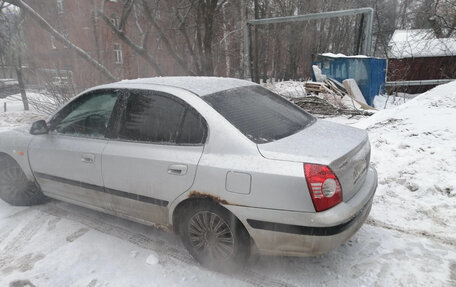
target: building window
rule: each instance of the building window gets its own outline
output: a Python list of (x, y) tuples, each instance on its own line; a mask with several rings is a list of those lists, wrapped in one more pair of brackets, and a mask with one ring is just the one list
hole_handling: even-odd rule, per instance
[(157, 37), (156, 40), (156, 44), (157, 42), (156, 47), (159, 51), (160, 49), (161, 51), (161, 37)]
[(50, 39), (51, 41), (51, 47), (52, 49), (56, 49), (55, 42), (55, 38), (52, 34)]
[(116, 14), (112, 14), (110, 20), (110, 21), (114, 27), (118, 28), (118, 18)]
[(57, 12), (58, 14), (62, 14), (64, 13), (63, 6), (63, 0), (57, 0)]
[(122, 52), (121, 45), (119, 44), (114, 44), (115, 61), (116, 64), (122, 64), (123, 62)]

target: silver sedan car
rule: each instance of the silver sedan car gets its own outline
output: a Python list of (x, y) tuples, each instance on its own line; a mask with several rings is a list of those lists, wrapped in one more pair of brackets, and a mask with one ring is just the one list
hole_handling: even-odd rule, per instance
[(61, 200), (149, 225), (165, 227), (178, 233), (191, 255), (203, 265), (223, 269), (244, 262), (252, 252), (268, 255), (310, 256), (327, 252), (350, 238), (363, 224), (369, 213), (377, 184), (377, 172), (369, 166), (370, 146), (367, 133), (362, 130), (317, 119), (283, 98), (252, 82), (235, 79), (206, 77), (165, 77), (123, 81), (96, 87), (83, 92), (59, 110), (47, 121), (37, 121), (30, 128), (10, 130), (0, 133), (0, 198), (14, 205), (30, 205), (42, 202), (48, 197)]

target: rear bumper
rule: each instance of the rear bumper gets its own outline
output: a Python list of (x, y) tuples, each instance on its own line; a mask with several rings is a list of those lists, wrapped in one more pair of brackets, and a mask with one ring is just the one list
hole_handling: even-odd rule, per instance
[(244, 224), (254, 241), (259, 252), (265, 255), (308, 256), (312, 256), (325, 253), (335, 248), (350, 238), (362, 225), (368, 217), (377, 185), (377, 174), (374, 168), (370, 168), (364, 184), (357, 194), (347, 202), (343, 202), (328, 210), (317, 213), (307, 213), (265, 209), (233, 206), (227, 206)]

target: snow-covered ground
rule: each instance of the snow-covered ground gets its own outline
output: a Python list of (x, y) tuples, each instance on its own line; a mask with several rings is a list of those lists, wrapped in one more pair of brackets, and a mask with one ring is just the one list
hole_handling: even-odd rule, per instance
[[(28, 282), (38, 286), (291, 286), (456, 286), (456, 184), (456, 81), (436, 88), (399, 106), (380, 111), (370, 118), (339, 118), (331, 120), (347, 123), (368, 130), (372, 146), (372, 163), (379, 172), (379, 185), (371, 214), (367, 222), (351, 240), (326, 255), (310, 258), (259, 257), (258, 262), (249, 264), (241, 273), (228, 275), (209, 271), (199, 266), (189, 255), (175, 235), (58, 201), (34, 207), (12, 207), (0, 200), (0, 286), (24, 286)], [(13, 126), (20, 122), (33, 120), (27, 113), (12, 112), (0, 115), (0, 126)]]
[(381, 110), (386, 108), (386, 109), (401, 105), (405, 103), (409, 100), (417, 96), (415, 95), (417, 94), (397, 93), (397, 95), (378, 95), (374, 98), (373, 105), (377, 110)]
[[(20, 94), (16, 94), (5, 98), (0, 98), (0, 131), (3, 129), (22, 125), (26, 123), (30, 123), (39, 119), (45, 119), (48, 117), (41, 113), (37, 112), (32, 104), (29, 105), (30, 111), (26, 112), (24, 108)], [(35, 102), (39, 100), (47, 98), (40, 94), (31, 92), (27, 92), (27, 96), (30, 102)], [(6, 107), (6, 113), (5, 110), (5, 105)]]
[(379, 171), (379, 181), (380, 187), (374, 201), (372, 217), (377, 221), (396, 226), (417, 234), (426, 234), (442, 241), (456, 244), (456, 190), (456, 81), (448, 84), (439, 86), (394, 109), (385, 110), (353, 126), (368, 129), (372, 146), (372, 161)]

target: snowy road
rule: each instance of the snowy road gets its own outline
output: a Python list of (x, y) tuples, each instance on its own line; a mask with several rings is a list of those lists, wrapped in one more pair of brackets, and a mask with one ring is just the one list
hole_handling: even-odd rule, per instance
[[(89, 286), (282, 286), (456, 286), (456, 194), (456, 82), (437, 88), (398, 107), (382, 111), (355, 124), (351, 118), (349, 123), (368, 130), (372, 146), (372, 162), (379, 172), (379, 185), (370, 217), (367, 222), (351, 240), (328, 254), (311, 258), (260, 257), (258, 261), (250, 264), (240, 273), (228, 275), (209, 271), (199, 266), (189, 255), (175, 235), (56, 200), (34, 208), (12, 207), (0, 200), (0, 286)], [(0, 115), (0, 129), (36, 119), (36, 115), (13, 112)]]

